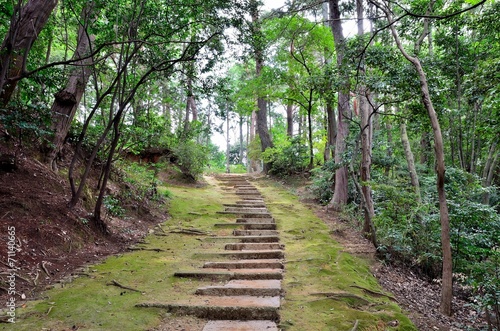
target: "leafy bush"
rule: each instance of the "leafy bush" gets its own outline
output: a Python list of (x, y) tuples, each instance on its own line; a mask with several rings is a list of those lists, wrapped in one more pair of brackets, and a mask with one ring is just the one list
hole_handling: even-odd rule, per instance
[(327, 204), (331, 199), (333, 195), (333, 191), (334, 177), (335, 172), (338, 168), (333, 159), (331, 159), (324, 163), (322, 167), (316, 168), (311, 171), (312, 177), (312, 183), (310, 187), (311, 191), (318, 202), (322, 204)]
[(271, 163), (269, 174), (280, 177), (284, 177), (303, 172), (307, 167), (309, 158), (307, 146), (303, 145), (300, 138), (296, 137), (280, 146), (276, 146), (271, 148), (267, 148), (262, 154), (262, 159), (267, 163)]
[(111, 195), (106, 195), (103, 200), (103, 204), (106, 209), (106, 213), (109, 215), (116, 217), (121, 217), (125, 216), (125, 209), (121, 207), (120, 202), (117, 198)]
[(189, 175), (196, 179), (198, 177), (202, 174), (209, 160), (207, 152), (205, 146), (198, 144), (192, 140), (188, 140), (179, 142), (173, 149), (173, 151), (178, 160), (177, 163), (182, 169), (181, 169), (185, 175)]

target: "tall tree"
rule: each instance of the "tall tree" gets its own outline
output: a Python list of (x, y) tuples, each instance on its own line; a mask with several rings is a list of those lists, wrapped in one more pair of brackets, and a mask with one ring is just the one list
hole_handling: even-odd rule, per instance
[(335, 173), (335, 181), (334, 194), (328, 206), (334, 210), (339, 210), (347, 203), (348, 197), (348, 169), (344, 159), (344, 154), (347, 148), (347, 139), (349, 135), (349, 123), (351, 116), (351, 110), (349, 102), (350, 94), (350, 76), (344, 60), (346, 49), (346, 43), (343, 34), (341, 15), (339, 4), (339, 0), (329, 0), (330, 12), (330, 21), (334, 38), (335, 47), (336, 51), (337, 67), (341, 75), (341, 85), (338, 94), (338, 107), (337, 134), (335, 148), (335, 163), (340, 166)]
[[(357, 88), (359, 113), (361, 118), (361, 166), (360, 170), (361, 186), (362, 193), (364, 197), (364, 219), (363, 232), (367, 238), (371, 240), (375, 247), (378, 247), (375, 229), (373, 222), (373, 218), (375, 213), (371, 186), (370, 182), (371, 178), (372, 152), (373, 127), (372, 123), (373, 107), (370, 101), (371, 97), (369, 88), (365, 85), (364, 81), (366, 78), (367, 71), (365, 67), (364, 52), (361, 52), (361, 56), (358, 77), (360, 77), (360, 81)], [(364, 34), (364, 0), (356, 0), (357, 22), (358, 36), (362, 41)]]
[[(261, 75), (264, 64), (264, 39), (262, 35), (261, 24), (259, 16), (259, 5), (257, 0), (251, 0), (250, 7), (250, 12), (252, 20), (251, 30), (252, 36), (252, 44), (255, 61), (255, 69), (256, 77), (260, 77)], [(258, 134), (261, 142), (261, 150), (264, 151), (268, 148), (273, 147), (272, 139), (269, 133), (267, 122), (267, 112), (266, 101), (263, 95), (257, 94), (257, 101), (256, 124)], [(263, 171), (266, 173), (270, 170), (271, 164), (267, 163), (264, 163)]]
[(10, 22), (9, 29), (0, 49), (0, 103), (5, 105), (9, 102), (18, 82), (23, 76), (26, 70), (28, 56), (33, 44), (48, 20), (58, 1), (56, 0), (30, 0), (21, 8), (22, 2), (19, 0), (14, 8), (14, 12)]
[(61, 149), (69, 130), (84, 92), (92, 70), (90, 66), (93, 60), (90, 55), (95, 36), (90, 34), (88, 28), (95, 19), (96, 15), (94, 11), (95, 3), (90, 1), (83, 9), (79, 23), (75, 53), (71, 59), (75, 61), (67, 82), (65, 88), (56, 93), (54, 102), (51, 109), (53, 138), (47, 152), (45, 161), (53, 170), (57, 170), (56, 158)]
[(442, 273), (442, 287), (440, 309), (443, 314), (450, 316), (452, 313), (453, 282), (452, 277), (452, 256), (450, 234), (450, 226), (448, 209), (444, 184), (445, 180), (445, 160), (443, 139), (440, 124), (430, 96), (427, 78), (424, 70), (419, 59), (415, 56), (411, 56), (404, 48), (402, 42), (396, 29), (391, 9), (378, 3), (374, 2), (377, 7), (383, 11), (389, 24), (391, 32), (397, 47), (406, 60), (408, 60), (416, 69), (420, 84), (422, 102), (428, 114), (434, 134), (434, 145), (436, 162), (437, 186), (440, 210), (441, 232), (442, 258), (443, 262)]

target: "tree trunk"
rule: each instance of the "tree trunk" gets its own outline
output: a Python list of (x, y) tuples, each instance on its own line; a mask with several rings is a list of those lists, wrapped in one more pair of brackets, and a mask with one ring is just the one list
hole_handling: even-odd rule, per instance
[(406, 125), (403, 121), (400, 126), (401, 134), (401, 140), (407, 163), (409, 174), (410, 172), (410, 179), (416, 195), (418, 203), (422, 203), (419, 181), (415, 165), (414, 156), (412, 152), (406, 128)]
[(330, 12), (330, 18), (336, 52), (337, 52), (337, 66), (343, 74), (342, 77), (342, 84), (338, 93), (338, 109), (337, 134), (335, 148), (335, 164), (343, 164), (335, 173), (335, 181), (334, 194), (328, 206), (334, 210), (339, 210), (347, 203), (348, 197), (348, 167), (344, 161), (344, 153), (347, 147), (347, 141), (349, 134), (349, 120), (351, 116), (351, 112), (349, 102), (350, 85), (348, 72), (342, 68), (344, 60), (345, 48), (345, 43), (342, 28), (339, 5), (339, 0), (329, 0)]
[[(361, 146), (361, 151), (362, 155), (360, 171), (361, 185), (361, 192), (363, 196), (363, 200), (365, 205), (364, 212), (364, 221), (363, 230), (364, 236), (372, 242), (376, 248), (378, 244), (376, 238), (375, 228), (373, 222), (374, 212), (374, 208), (372, 192), (370, 184), (371, 176), (371, 167), (372, 161), (371, 157), (372, 147), (372, 108), (369, 101), (370, 93), (367, 87), (362, 82), (358, 87), (359, 111), (361, 119), (361, 130), (360, 134)], [(357, 23), (358, 35), (361, 39), (364, 34), (364, 9), (363, 0), (356, 0)], [(366, 73), (364, 59), (362, 58), (360, 63), (359, 74), (362, 81)]]
[(18, 82), (24, 73), (26, 66), (27, 57), (34, 42), (47, 22), (58, 1), (56, 0), (30, 0), (21, 10), (16, 6), (11, 20), (9, 29), (3, 42), (0, 51), (0, 103), (5, 105), (9, 102)]
[(226, 173), (230, 173), (230, 127), (229, 108), (227, 104), (226, 105), (226, 110), (227, 108), (226, 115)]
[[(498, 137), (490, 147), (487, 160), (483, 169), (482, 180), (482, 185), (485, 189), (492, 185), (493, 176), (498, 162), (498, 158), (499, 154), (497, 151)], [(482, 199), (482, 203), (489, 204), (490, 196), (489, 192), (484, 192)]]
[(293, 136), (293, 104), (290, 100), (287, 104), (286, 110), (287, 118), (287, 136), (290, 138), (294, 137)]
[[(256, 63), (256, 77), (260, 77), (264, 61), (263, 56), (263, 49), (264, 45), (262, 43), (260, 23), (258, 9), (258, 4), (256, 0), (252, 0), (251, 17), (252, 15), (252, 26), (253, 40), (254, 56)], [(267, 123), (267, 116), (266, 101), (262, 96), (258, 96), (257, 101), (258, 110), (256, 116), (257, 131), (261, 142), (261, 150), (264, 151), (268, 148), (273, 146)], [(270, 170), (271, 164), (265, 162), (263, 170), (265, 174)]]
[[(51, 112), (52, 116), (52, 129), (54, 133), (52, 144), (47, 152), (45, 161), (53, 170), (57, 170), (57, 164), (56, 159), (63, 146), (66, 137), (68, 133), (84, 92), (91, 73), (90, 65), (92, 62), (92, 58), (75, 61), (75, 67), (72, 71), (64, 89), (55, 94), (55, 100), (52, 106)], [(94, 20), (93, 5), (90, 4), (83, 10), (81, 22), (85, 25), (80, 25), (78, 32), (77, 47), (73, 56), (74, 60), (79, 59), (89, 54), (92, 48), (92, 44), (96, 36), (88, 36), (87, 27)]]
[(243, 154), (244, 150), (243, 139), (244, 139), (243, 134), (243, 127), (244, 119), (243, 115), (240, 114), (239, 117), (239, 163), (242, 164), (243, 164)]
[(312, 169), (314, 165), (314, 149), (313, 142), (312, 121), (312, 105), (313, 89), (310, 89), (307, 113), (308, 123), (308, 135), (309, 155), (309, 169)]
[(442, 267), (442, 288), (440, 306), (440, 311), (447, 316), (451, 316), (452, 312), (452, 303), (453, 293), (452, 288), (453, 284), (452, 277), (452, 255), (450, 239), (450, 231), (449, 216), (444, 185), (445, 177), (445, 165), (443, 140), (439, 121), (431, 100), (426, 75), (418, 58), (410, 56), (403, 47), (390, 13), (388, 9), (379, 7), (384, 11), (390, 26), (391, 31), (398, 48), (403, 55), (416, 68), (420, 82), (422, 102), (428, 113), (434, 135), (434, 142), (436, 162), (437, 188), (439, 198), (441, 229), (441, 238), (443, 266)]

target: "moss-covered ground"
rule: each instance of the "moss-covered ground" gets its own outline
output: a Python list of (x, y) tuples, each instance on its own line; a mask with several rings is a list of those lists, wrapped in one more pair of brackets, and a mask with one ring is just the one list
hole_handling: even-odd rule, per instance
[[(173, 196), (169, 207), (170, 219), (157, 228), (136, 247), (141, 249), (110, 257), (100, 264), (87, 267), (73, 282), (63, 283), (43, 293), (41, 300), (29, 302), (23, 307), (17, 309), (17, 324), (0, 324), (0, 330), (147, 330), (159, 325), (165, 317), (164, 310), (153, 308), (137, 308), (136, 304), (144, 302), (173, 302), (190, 297), (198, 287), (211, 284), (207, 281), (174, 278), (173, 273), (180, 270), (190, 270), (200, 267), (204, 261), (200, 251), (215, 248), (216, 243), (200, 240), (201, 236), (178, 233), (178, 229), (194, 229), (214, 234), (221, 234), (229, 229), (216, 229), (212, 224), (233, 221), (234, 216), (215, 213), (223, 209), (221, 204), (235, 202), (210, 178), (207, 185), (202, 187), (167, 187)], [(282, 240), (286, 247), (286, 271), (283, 285), (286, 295), (282, 302), (281, 323), (283, 330), (311, 331), (322, 330), (352, 330), (356, 324), (358, 330), (417, 330), (394, 302), (384, 296), (375, 296), (366, 291), (382, 292), (365, 261), (342, 252), (342, 248), (330, 238), (328, 227), (305, 206), (299, 203), (296, 197), (266, 180), (256, 180), (255, 184), (261, 191), (271, 212), (277, 220)], [(127, 290), (111, 284), (113, 281), (139, 291)]]

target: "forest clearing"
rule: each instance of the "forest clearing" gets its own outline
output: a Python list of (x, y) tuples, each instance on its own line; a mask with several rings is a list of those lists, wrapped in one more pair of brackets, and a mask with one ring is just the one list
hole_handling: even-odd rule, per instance
[(500, 331), (500, 219), (499, 168), (500, 3), (489, 0), (436, 1), (334, 0), (323, 1), (267, 0), (95, 0), (0, 0), (0, 163), (0, 298), (0, 329), (37, 330), (297, 330), (429, 330)]

